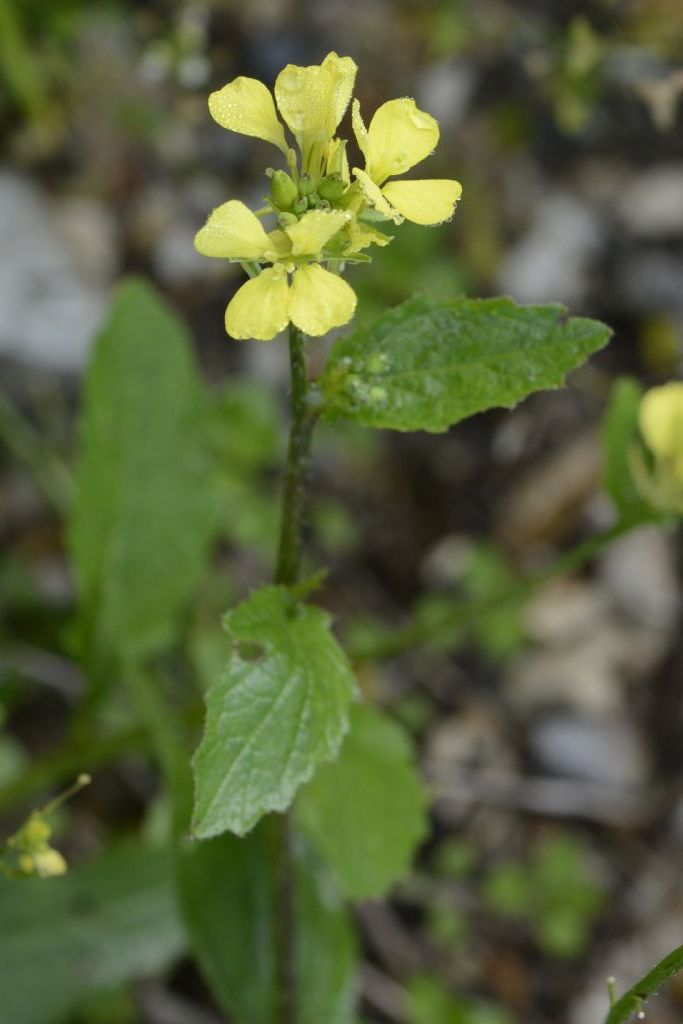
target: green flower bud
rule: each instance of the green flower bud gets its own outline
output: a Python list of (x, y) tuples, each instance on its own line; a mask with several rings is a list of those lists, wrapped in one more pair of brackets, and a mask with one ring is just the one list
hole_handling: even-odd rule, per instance
[(317, 192), (313, 192), (307, 197), (308, 201), (308, 208), (314, 208), (318, 206), (320, 202), (320, 197)]
[(346, 187), (341, 175), (336, 172), (327, 176), (320, 181), (317, 191), (321, 198), (331, 202), (335, 202), (340, 199)]
[(313, 177), (307, 173), (303, 173), (299, 179), (298, 186), (298, 191), (300, 195), (307, 196), (314, 192), (315, 188), (315, 181)]
[(326, 199), (322, 199), (317, 205), (315, 209), (323, 211), (330, 211), (332, 207), (330, 202)]
[(298, 223), (298, 218), (294, 213), (286, 212), (281, 212), (277, 218), (277, 223), (280, 228), (284, 230), (285, 228), (294, 224)]
[(295, 200), (292, 206), (293, 211), (297, 214), (301, 214), (305, 212), (308, 208), (309, 203), (306, 196), (298, 196)]
[(281, 210), (289, 210), (297, 197), (298, 194), (296, 185), (290, 176), (284, 170), (275, 170), (271, 177), (271, 193), (274, 204)]

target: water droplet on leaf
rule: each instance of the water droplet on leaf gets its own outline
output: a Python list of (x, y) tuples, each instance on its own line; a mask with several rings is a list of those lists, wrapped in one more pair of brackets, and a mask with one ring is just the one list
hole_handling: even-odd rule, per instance
[(386, 353), (382, 352), (377, 352), (370, 357), (367, 363), (367, 371), (372, 374), (376, 374), (385, 373), (390, 367), (390, 360)]

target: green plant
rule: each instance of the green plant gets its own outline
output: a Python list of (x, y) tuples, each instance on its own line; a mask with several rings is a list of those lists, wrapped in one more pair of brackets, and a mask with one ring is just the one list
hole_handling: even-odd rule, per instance
[(604, 901), (604, 893), (588, 869), (585, 849), (576, 838), (568, 834), (555, 833), (541, 839), (527, 862), (512, 860), (500, 864), (491, 871), (485, 883), (484, 894), (488, 905), (498, 913), (529, 922), (536, 941), (545, 952), (556, 957), (574, 957), (584, 952), (589, 939), (591, 926)]
[[(3, 808), (68, 775), (131, 751), (153, 751), (164, 779), (165, 805), (137, 844), (108, 851), (96, 862), (53, 881), (1, 882), (0, 935), (12, 936), (19, 916), (32, 958), (47, 950), (55, 967), (42, 980), (39, 1011), (28, 1006), (32, 978), (17, 960), (15, 976), (2, 975), (0, 1004), (11, 1007), (13, 1024), (58, 1018), (100, 989), (115, 990), (141, 968), (162, 969), (184, 948), (192, 952), (221, 1008), (240, 1024), (348, 1024), (356, 1019), (356, 939), (346, 902), (382, 896), (405, 874), (427, 829), (427, 797), (416, 769), (414, 740), (390, 714), (359, 692), (355, 665), (443, 640), (444, 631), (477, 630), (492, 621), (489, 655), (504, 657), (520, 642), (516, 607), (542, 579), (581, 566), (616, 537), (644, 521), (666, 522), (677, 510), (655, 506), (625, 453), (638, 429), (630, 410), (611, 413), (607, 431), (608, 477), (619, 515), (617, 523), (532, 576), (519, 578), (487, 547), (480, 550), (460, 596), (394, 630), (372, 631), (346, 652), (316, 596), (326, 574), (308, 560), (304, 542), (311, 448), (318, 424), (439, 433), (486, 409), (513, 406), (535, 391), (562, 386), (567, 374), (608, 342), (609, 328), (556, 306), (519, 306), (510, 299), (412, 298), (334, 341), (322, 373), (312, 381), (308, 365), (309, 340), (350, 321), (357, 299), (342, 274), (346, 264), (368, 262), (367, 249), (392, 241), (377, 224), (436, 224), (450, 217), (461, 192), (457, 181), (391, 181), (427, 156), (439, 140), (436, 122), (407, 99), (384, 103), (366, 130), (355, 105), (352, 121), (366, 167), (349, 173), (345, 142), (334, 136), (353, 91), (355, 64), (332, 53), (319, 67), (285, 69), (275, 86), (280, 110), (297, 142), (299, 157), (289, 145), (268, 89), (251, 79), (238, 79), (211, 97), (211, 110), (219, 124), (274, 143), (288, 167), (269, 174), (269, 195), (256, 214), (234, 199), (215, 210), (196, 238), (200, 252), (241, 263), (249, 277), (226, 309), (226, 327), (236, 337), (269, 340), (287, 326), (290, 362), (290, 423), (280, 513), (273, 511), (268, 474), (280, 452), (277, 413), (250, 382), (211, 394), (200, 378), (184, 326), (153, 289), (138, 279), (122, 282), (88, 368), (75, 474), (63, 473), (30, 428), (0, 404), (0, 417), (17, 455), (33, 466), (49, 499), (66, 512), (69, 554), (78, 589), (78, 607), (59, 643), (81, 664), (87, 683), (65, 747), (0, 788)], [(504, 1020), (496, 1009), (455, 999), (439, 987), (415, 983), (409, 1012), (417, 1022)], [(248, 546), (263, 560), (275, 554), (274, 576), (238, 602), (239, 583), (210, 568), (217, 541)], [(559, 903), (566, 895), (566, 855), (554, 847), (535, 860), (532, 883)], [(85, 947), (94, 966), (86, 985), (72, 984)], [(64, 926), (68, 942), (43, 926), (80, 907)], [(124, 894), (136, 905), (133, 920), (123, 917)], [(217, 605), (230, 602), (220, 631)], [(189, 766), (201, 717), (203, 735)]]

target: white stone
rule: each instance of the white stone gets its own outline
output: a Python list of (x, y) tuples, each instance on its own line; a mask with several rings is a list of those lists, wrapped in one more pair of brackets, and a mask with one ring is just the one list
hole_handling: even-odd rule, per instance
[(1, 173), (0, 178), (0, 356), (10, 356), (23, 363), (53, 370), (78, 371), (83, 367), (92, 341), (103, 319), (106, 307), (106, 289), (86, 283), (76, 270), (73, 254), (57, 230), (49, 204), (37, 186), (13, 173)]
[(559, 301), (574, 307), (581, 304), (589, 288), (591, 269), (603, 243), (604, 235), (601, 223), (595, 211), (569, 193), (557, 191), (539, 198), (532, 223), (526, 235), (510, 249), (503, 262), (498, 279), (498, 289), (523, 303)]

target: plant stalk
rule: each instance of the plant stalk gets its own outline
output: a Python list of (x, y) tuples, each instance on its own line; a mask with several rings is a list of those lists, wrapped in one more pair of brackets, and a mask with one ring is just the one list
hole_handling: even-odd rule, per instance
[[(290, 323), (289, 332), (291, 421), (282, 496), (280, 536), (275, 577), (275, 584), (290, 586), (298, 581), (301, 569), (303, 541), (302, 535), (309, 480), (311, 438), (315, 420), (308, 403), (308, 371), (305, 336)], [(296, 920), (296, 897), (291, 825), (289, 815), (283, 814), (276, 819), (275, 871), (277, 946), (277, 1024), (297, 1024)]]

